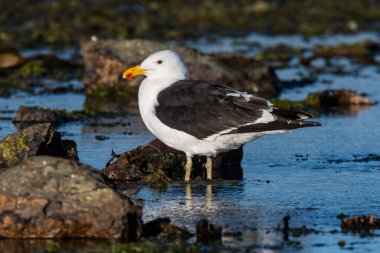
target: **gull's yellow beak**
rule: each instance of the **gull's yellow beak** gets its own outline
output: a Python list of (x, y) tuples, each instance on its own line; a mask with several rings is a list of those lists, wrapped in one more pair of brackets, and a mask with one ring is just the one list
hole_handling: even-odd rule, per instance
[(128, 69), (123, 73), (123, 77), (124, 79), (127, 78), (129, 79), (134, 77), (135, 76), (136, 76), (144, 74), (147, 70), (148, 69), (142, 69), (139, 65)]

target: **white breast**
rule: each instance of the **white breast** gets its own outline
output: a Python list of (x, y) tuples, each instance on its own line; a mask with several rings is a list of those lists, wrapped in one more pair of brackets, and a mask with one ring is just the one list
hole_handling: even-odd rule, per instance
[(179, 80), (167, 79), (161, 79), (149, 80), (147, 77), (140, 86), (138, 95), (139, 99), (139, 107), (141, 116), (146, 126), (156, 137), (169, 146), (175, 149), (183, 151), (189, 155), (194, 154), (193, 149), (188, 147), (194, 147), (199, 141), (198, 139), (182, 131), (171, 128), (164, 124), (156, 117), (155, 112), (155, 108), (157, 104), (157, 97), (159, 92)]

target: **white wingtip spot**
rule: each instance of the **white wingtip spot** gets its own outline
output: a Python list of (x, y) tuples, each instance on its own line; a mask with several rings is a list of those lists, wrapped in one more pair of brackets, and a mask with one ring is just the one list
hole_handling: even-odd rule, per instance
[(310, 117), (306, 115), (298, 113), (297, 116), (302, 120), (309, 119)]
[(254, 122), (254, 124), (263, 123), (268, 123), (276, 120), (275, 116), (268, 111), (266, 110), (261, 111), (263, 112), (262, 116)]

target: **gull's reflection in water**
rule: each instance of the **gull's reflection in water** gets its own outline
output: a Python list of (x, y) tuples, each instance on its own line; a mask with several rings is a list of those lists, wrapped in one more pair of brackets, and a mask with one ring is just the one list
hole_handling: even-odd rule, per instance
[[(205, 207), (211, 207), (213, 203), (213, 185), (210, 183), (206, 183), (205, 196)], [(191, 207), (192, 199), (192, 187), (191, 183), (187, 183), (185, 187), (186, 191), (186, 206), (190, 208)]]
[(186, 221), (189, 225), (194, 226), (195, 222), (200, 219), (219, 220), (224, 214), (228, 214), (230, 208), (235, 209), (239, 207), (239, 201), (245, 193), (244, 190), (244, 183), (240, 180), (214, 180), (212, 181), (202, 181), (192, 182), (175, 186), (169, 187), (168, 191), (161, 196), (173, 203), (177, 200), (180, 205), (172, 206), (168, 201), (161, 202), (161, 210), (165, 210), (164, 214), (169, 215), (172, 213), (181, 213), (180, 217), (174, 217), (174, 220), (181, 222)]

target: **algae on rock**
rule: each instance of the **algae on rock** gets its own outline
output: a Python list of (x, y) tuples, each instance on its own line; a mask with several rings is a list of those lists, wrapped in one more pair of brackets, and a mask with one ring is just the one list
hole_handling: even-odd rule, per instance
[(76, 146), (75, 142), (70, 140), (61, 140), (61, 135), (54, 130), (53, 126), (49, 123), (44, 123), (40, 124), (36, 124), (15, 133), (7, 135), (4, 139), (0, 141), (0, 169), (4, 169), (15, 165), (19, 163), (27, 157), (44, 154), (58, 156), (78, 160)]

